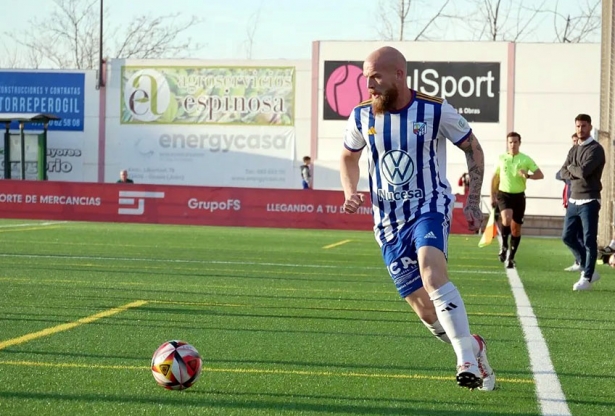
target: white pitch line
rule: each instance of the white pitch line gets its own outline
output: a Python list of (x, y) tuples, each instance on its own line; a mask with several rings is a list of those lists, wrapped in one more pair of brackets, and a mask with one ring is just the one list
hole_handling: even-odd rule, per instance
[(57, 222), (52, 222), (32, 223), (8, 224), (4, 224), (0, 225), (0, 228), (10, 228), (19, 227), (40, 226), (45, 226), (61, 224), (68, 222), (66, 221), (61, 221)]
[(547, 345), (540, 329), (529, 299), (525, 291), (517, 270), (514, 268), (505, 270), (512, 290), (517, 308), (517, 313), (522, 327), (530, 358), (530, 362), (536, 386), (536, 394), (541, 410), (541, 416), (570, 416), (571, 414), (559, 380), (552, 363)]
[[(70, 260), (90, 260), (113, 261), (142, 262), (174, 263), (191, 264), (210, 264), (233, 265), (267, 266), (301, 268), (334, 269), (351, 269), (374, 270), (383, 270), (385, 267), (374, 267), (348, 264), (338, 265), (301, 264), (287, 263), (282, 263), (234, 261), (200, 260), (164, 259), (142, 258), (105, 257), (95, 256), (46, 255), (26, 254), (14, 254), (0, 253), (0, 257), (21, 258), (36, 258), (47, 259)], [(452, 274), (500, 274), (500, 271), (490, 271), (455, 269), (448, 269)]]

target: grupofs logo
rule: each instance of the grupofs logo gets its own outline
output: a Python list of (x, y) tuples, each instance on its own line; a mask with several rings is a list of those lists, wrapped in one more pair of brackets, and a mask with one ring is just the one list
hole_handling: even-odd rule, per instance
[(171, 97), (170, 89), (167, 80), (160, 72), (150, 69), (145, 69), (136, 72), (127, 80), (124, 89), (124, 98), (125, 106), (136, 120), (144, 122), (151, 122), (160, 118), (165, 112), (169, 105)]
[(359, 63), (351, 62), (325, 61), (325, 101), (329, 108), (325, 108), (324, 120), (330, 120), (347, 118), (358, 104), (368, 99), (369, 95), (367, 87), (367, 83)]

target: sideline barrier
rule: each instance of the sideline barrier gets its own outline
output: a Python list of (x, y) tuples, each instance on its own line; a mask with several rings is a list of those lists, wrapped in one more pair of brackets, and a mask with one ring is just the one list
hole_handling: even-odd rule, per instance
[(451, 224), (451, 234), (476, 234), (468, 229), (468, 224), (463, 213), (463, 208), (465, 205), (467, 199), (467, 195), (463, 194), (455, 194), (456, 199), (454, 205), (453, 216)]
[[(0, 218), (29, 219), (173, 224), (292, 228), (372, 230), (371, 207), (361, 207), (359, 213), (350, 215), (341, 212), (342, 191), (259, 189), (156, 185), (53, 182), (5, 180), (0, 182)], [(460, 210), (455, 209), (452, 233), (467, 233), (467, 226), (457, 224), (465, 221)]]

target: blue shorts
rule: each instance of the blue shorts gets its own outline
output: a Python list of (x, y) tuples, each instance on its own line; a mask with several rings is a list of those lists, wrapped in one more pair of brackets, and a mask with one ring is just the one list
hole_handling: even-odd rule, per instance
[(438, 248), (447, 256), (448, 237), (450, 230), (450, 220), (442, 213), (431, 212), (425, 214), (421, 214), (418, 218), (405, 225), (393, 240), (386, 242), (381, 248), (385, 265), (401, 297), (404, 298), (421, 288), (423, 284), (420, 274), (417, 254), (419, 247), (428, 246)]
[(302, 181), (302, 189), (310, 189), (309, 184), (307, 181), (303, 180)]

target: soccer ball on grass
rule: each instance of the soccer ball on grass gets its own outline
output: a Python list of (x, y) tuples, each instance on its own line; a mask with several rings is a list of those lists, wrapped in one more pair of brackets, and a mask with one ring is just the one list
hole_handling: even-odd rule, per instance
[(202, 360), (200, 355), (196, 349), (191, 345), (183, 341), (177, 340), (173, 340), (164, 343), (154, 352), (151, 364), (151, 369), (156, 382), (161, 386), (170, 390), (181, 390), (186, 389), (193, 385), (198, 379), (201, 373), (202, 367)]

